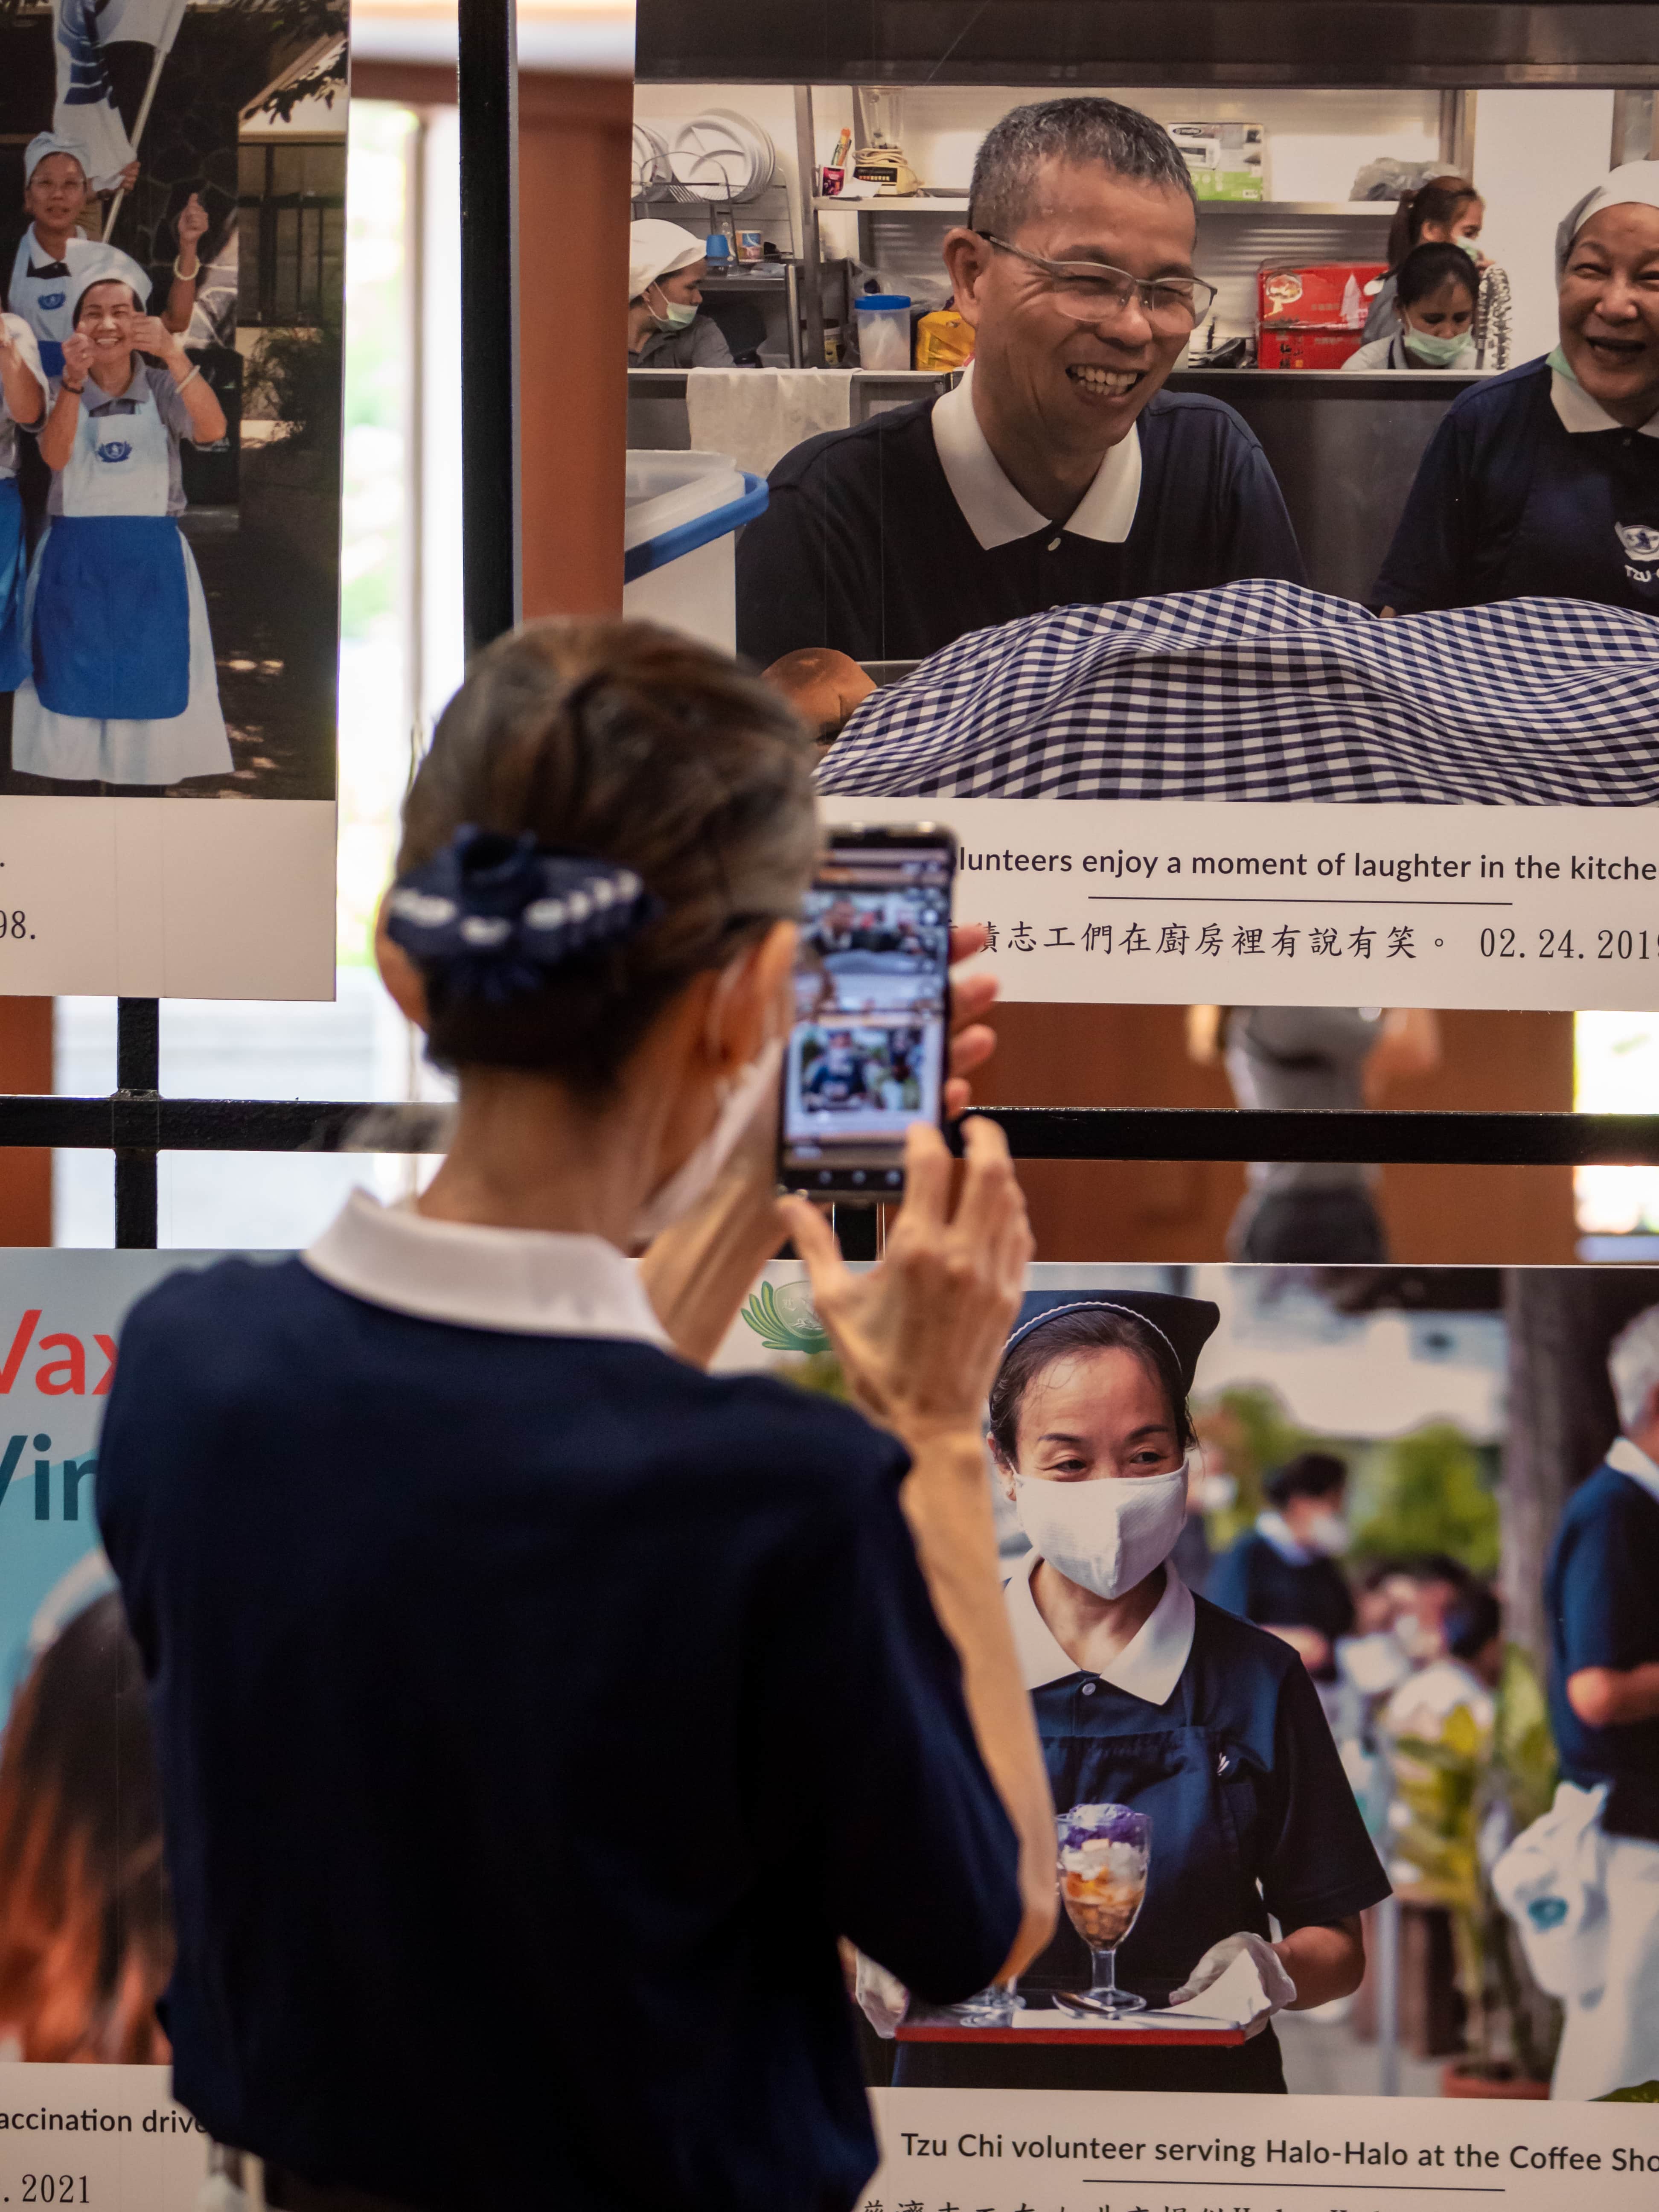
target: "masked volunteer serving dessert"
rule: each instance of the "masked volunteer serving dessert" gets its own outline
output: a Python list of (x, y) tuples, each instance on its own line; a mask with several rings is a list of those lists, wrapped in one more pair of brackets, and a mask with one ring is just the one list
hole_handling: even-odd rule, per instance
[[(1154, 2008), (1200, 1996), (1244, 1954), (1259, 1978), (1261, 2030), (1240, 2045), (1140, 2045), (1115, 2037), (1096, 2046), (905, 2042), (895, 2078), (909, 2085), (1283, 2092), (1285, 2081), (1270, 2014), (1317, 2006), (1357, 1988), (1364, 1966), (1359, 1913), (1389, 1893), (1304, 1662), (1285, 1641), (1193, 1595), (1169, 1561), (1185, 1519), (1194, 1431), (1188, 1403), (1198, 1355), (1219, 1318), (1212, 1303), (1161, 1294), (1115, 1291), (1039, 1313), (1010, 1337), (990, 1398), (991, 1451), (1031, 1547), (1006, 1586), (1011, 1622), (1041, 1735), (1057, 1816), (1079, 1808), (1121, 1807), (1151, 1822), (1144, 1901), (1115, 1952), (1117, 1982)], [(1019, 1986), (1028, 2008), (1091, 1988), (1091, 1961), (1082, 1936), (1066, 1920)]]

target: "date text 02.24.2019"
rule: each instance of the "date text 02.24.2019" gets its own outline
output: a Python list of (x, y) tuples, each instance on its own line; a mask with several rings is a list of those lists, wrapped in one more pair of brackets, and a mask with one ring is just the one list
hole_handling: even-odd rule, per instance
[[(1643, 962), (1659, 957), (1659, 932), (1603, 927), (1594, 930), (1594, 957), (1599, 961)], [(1574, 930), (1540, 929), (1535, 933), (1534, 956), (1543, 959), (1583, 959), (1593, 956), (1583, 940), (1592, 933), (1580, 931), (1576, 943)], [(1528, 948), (1522, 942), (1524, 933), (1511, 927), (1486, 928), (1480, 933), (1480, 947), (1482, 957), (1501, 959), (1526, 958)]]

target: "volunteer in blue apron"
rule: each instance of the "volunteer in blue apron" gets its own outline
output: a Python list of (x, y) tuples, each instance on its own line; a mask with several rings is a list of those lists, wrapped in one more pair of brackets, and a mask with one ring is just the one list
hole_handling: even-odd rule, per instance
[(81, 235), (77, 228), (95, 198), (75, 141), (45, 131), (31, 141), (25, 152), (25, 208), (31, 220), (15, 249), (7, 303), (27, 324), (40, 344), (46, 374), (55, 380), (61, 372), (63, 343), (73, 328), (74, 301), (95, 274), (118, 276), (131, 286), (142, 306), (149, 304), (150, 276), (134, 259), (113, 246)]
[(27, 598), (34, 674), (19, 688), (14, 708), (13, 769), (40, 776), (118, 784), (170, 785), (189, 777), (229, 773), (232, 763), (219, 700), (206, 602), (192, 554), (177, 523), (185, 504), (179, 461), (180, 440), (209, 445), (226, 434), (219, 402), (173, 334), (142, 312), (133, 289), (122, 280), (98, 279), (82, 295), (40, 450), (52, 472), (46, 534), (35, 556)]
[[(1257, 1966), (1263, 2014), (1318, 2005), (1356, 1989), (1364, 1969), (1359, 1914), (1389, 1893), (1313, 1686), (1299, 1656), (1280, 1639), (1192, 1595), (1168, 1563), (1186, 1517), (1188, 1458), (1196, 1443), (1187, 1402), (1198, 1354), (1219, 1317), (1212, 1303), (1159, 1294), (1114, 1291), (1042, 1312), (1011, 1336), (990, 1399), (990, 1442), (1000, 1475), (1032, 1547), (1006, 1586), (1011, 1622), (1038, 1721), (1057, 1814), (1081, 1803), (1121, 1802), (1150, 1816), (1152, 1833), (1146, 1902), (1116, 1955), (1118, 1983), (1157, 2007), (1201, 1995), (1242, 1953)], [(1147, 2048), (907, 2043), (901, 2046), (895, 2081), (908, 2086), (1284, 2091), (1277, 2038), (1267, 2024), (1243, 2045)], [(1019, 1983), (1028, 2007), (1091, 1985), (1089, 1953), (1065, 1919), (1052, 1944)], [(1269, 1914), (1283, 1932), (1270, 1942)]]
[(1532, 596), (1567, 597), (1659, 614), (1659, 161), (1623, 165), (1570, 210), (1556, 236), (1560, 342), (1550, 354), (1459, 395), (1425, 452), (1371, 599), (1376, 607), (1401, 614)]
[(22, 505), (17, 483), (20, 453), (19, 428), (37, 429), (46, 416), (46, 386), (33, 336), (20, 316), (0, 313), (0, 692), (13, 691), (29, 672), (22, 617), (27, 562)]

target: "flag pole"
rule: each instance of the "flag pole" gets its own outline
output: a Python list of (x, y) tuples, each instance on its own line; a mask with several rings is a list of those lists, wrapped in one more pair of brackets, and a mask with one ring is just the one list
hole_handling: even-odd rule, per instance
[[(158, 85), (163, 64), (171, 47), (157, 45), (155, 50), (149, 76), (129, 140), (135, 154), (148, 121)], [(106, 240), (112, 238), (115, 223), (125, 194), (124, 184), (115, 191), (103, 227), (103, 238)]]

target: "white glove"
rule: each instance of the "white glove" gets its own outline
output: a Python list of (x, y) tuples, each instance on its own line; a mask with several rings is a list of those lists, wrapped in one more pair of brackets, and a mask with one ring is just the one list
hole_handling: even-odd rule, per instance
[(1247, 1957), (1255, 1966), (1266, 2002), (1251, 2014), (1253, 2019), (1272, 2014), (1294, 2003), (1297, 1990), (1276, 1953), (1266, 1940), (1253, 1933), (1242, 1931), (1218, 1941), (1202, 1955), (1182, 1985), (1171, 1992), (1169, 2002), (1171, 2006), (1193, 1999), (1214, 1984), (1237, 1960)]
[(907, 2008), (910, 1996), (905, 1985), (878, 1963), (857, 1952), (854, 1992), (857, 2002), (877, 2034), (884, 2039), (892, 2039)]

